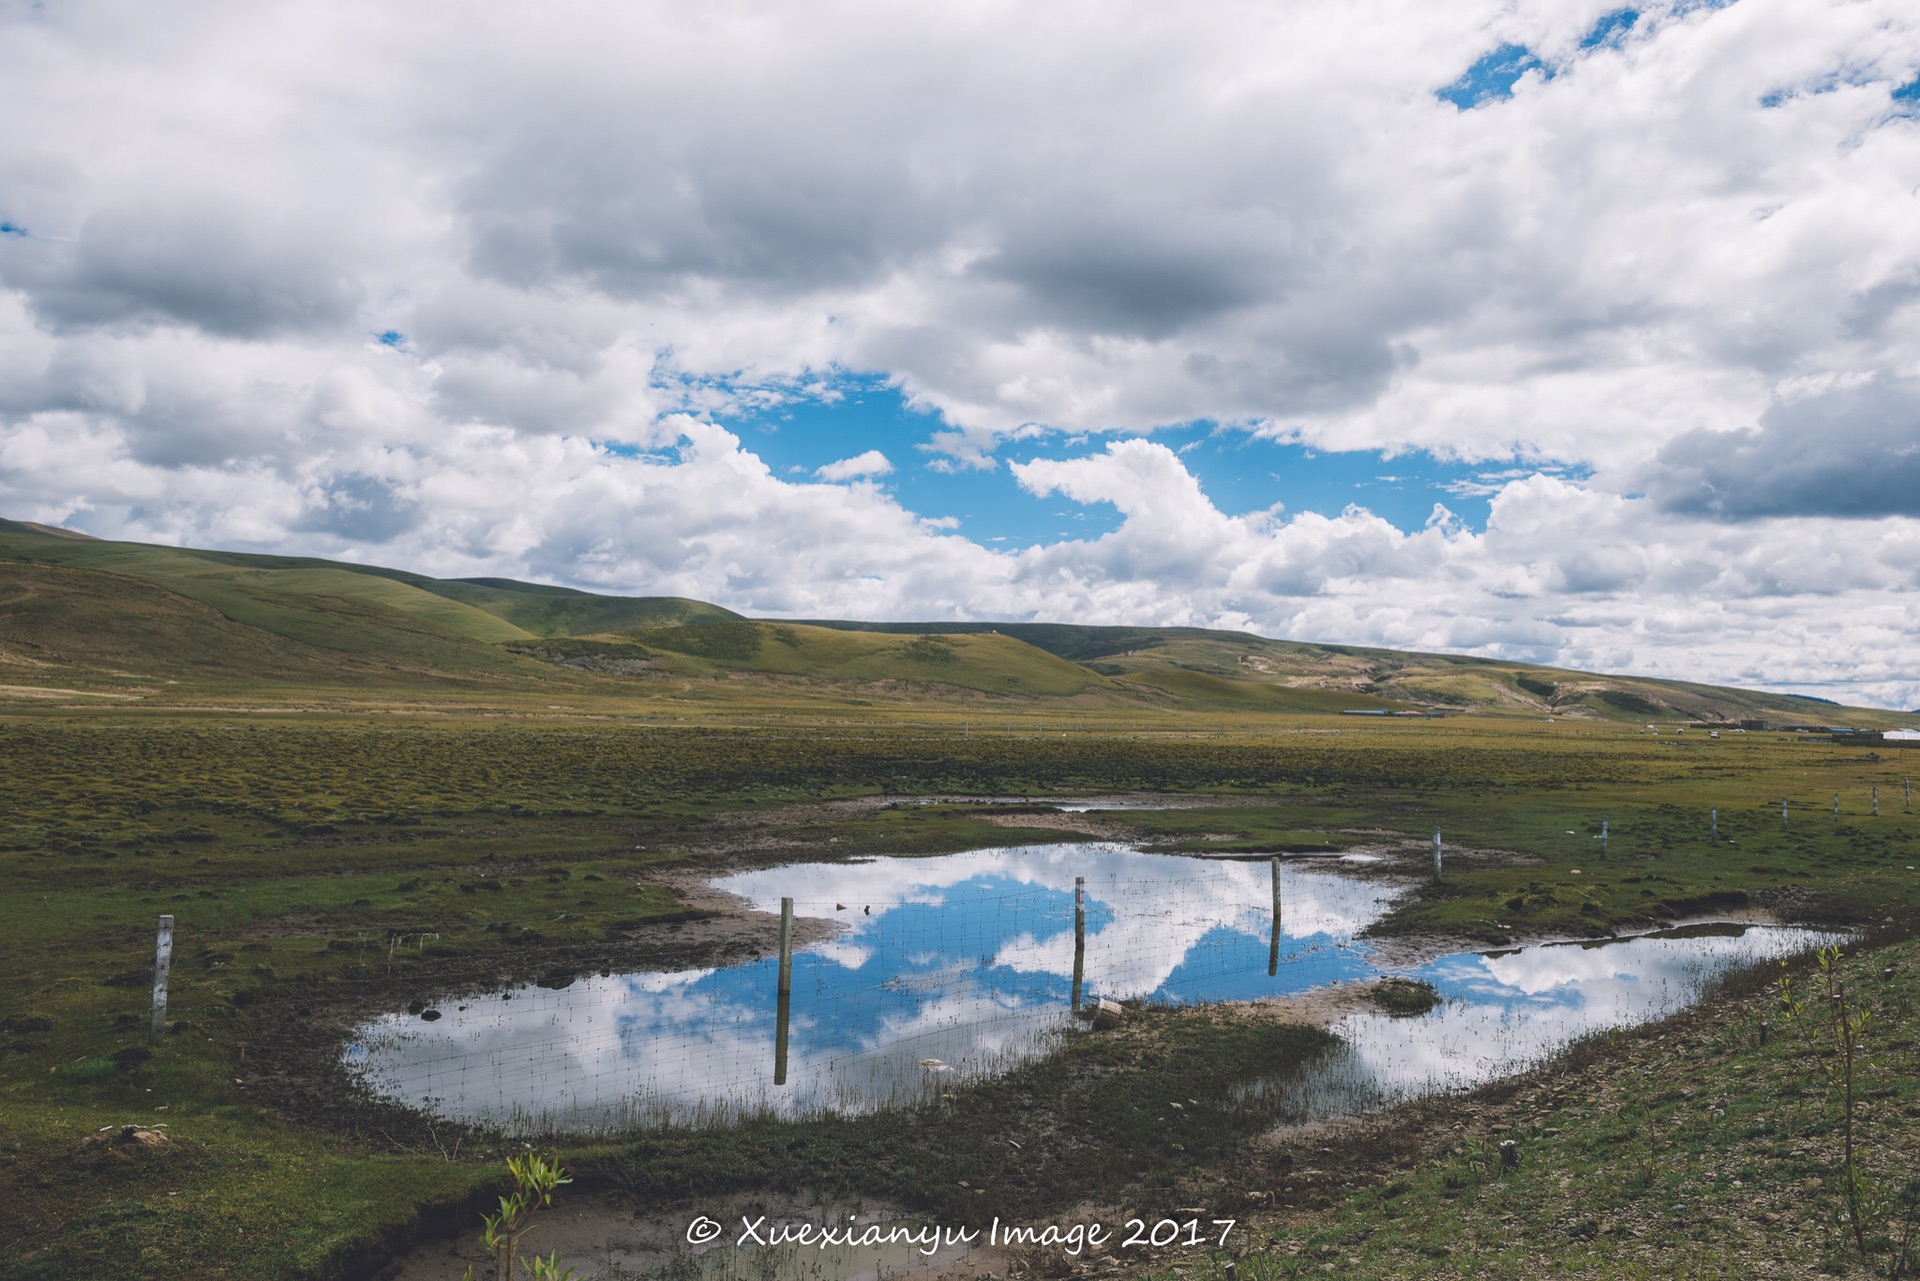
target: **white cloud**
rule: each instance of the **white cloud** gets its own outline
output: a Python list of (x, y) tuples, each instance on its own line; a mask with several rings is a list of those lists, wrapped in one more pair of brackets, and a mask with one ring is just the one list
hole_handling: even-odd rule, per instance
[[(1902, 0), (1746, 0), (1729, 7), (1653, 4), (1620, 39), (1580, 48), (1606, 3), (1121, 4), (906, 6), (839, 0), (806, 7), (555, 4), (532, 10), (304, 3), (164, 12), (121, 0), (84, 0), (0, 17), (0, 511), (124, 536), (273, 548), (707, 597), (764, 613), (1050, 617), (1139, 622), (1245, 621), (1271, 633), (1504, 653), (1705, 678), (1836, 683), (1839, 694), (1920, 702), (1908, 593), (1920, 584), (1911, 479), (1920, 345), (1920, 119), (1889, 96), (1920, 73), (1920, 21)], [(1123, 513), (1107, 537), (1003, 553), (920, 517), (877, 489), (778, 477), (713, 419), (834, 390), (846, 370), (876, 373), (945, 426), (816, 471), (845, 481), (927, 445), (950, 467), (995, 468), (1008, 440), (1092, 435), (1084, 455), (1017, 468), (1026, 488)], [(1366, 513), (1226, 516), (1150, 431), (1199, 419), (1313, 445), (1486, 462), (1494, 515), (1482, 534), (1445, 522), (1408, 533)], [(1523, 43), (1554, 69), (1466, 112), (1434, 96), (1503, 42)]]
[(816, 475), (829, 482), (836, 482), (889, 475), (895, 468), (882, 452), (876, 449), (870, 449), (858, 455), (833, 462), (816, 469)]

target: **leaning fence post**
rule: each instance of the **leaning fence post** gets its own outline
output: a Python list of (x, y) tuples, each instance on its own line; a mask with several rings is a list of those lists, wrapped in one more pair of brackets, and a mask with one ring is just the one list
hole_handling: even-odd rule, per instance
[(788, 1038), (791, 992), (793, 913), (794, 899), (783, 896), (781, 903), (777, 989), (777, 1014), (774, 1085), (778, 1086), (786, 1083), (788, 1059)]
[(1085, 932), (1084, 876), (1076, 876), (1074, 895), (1074, 926), (1075, 934), (1074, 957), (1070, 1007), (1075, 1010), (1079, 1009), (1082, 999), (1084, 970)]
[(152, 994), (150, 1044), (159, 1046), (164, 1038), (170, 962), (172, 946), (173, 916), (161, 915), (158, 921), (156, 948)]

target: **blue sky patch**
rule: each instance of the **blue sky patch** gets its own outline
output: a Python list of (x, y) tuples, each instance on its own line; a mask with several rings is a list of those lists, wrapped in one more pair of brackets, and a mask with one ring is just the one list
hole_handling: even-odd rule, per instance
[(377, 334), (377, 340), (381, 345), (391, 348), (399, 348), (405, 345), (406, 341), (405, 335), (397, 330), (390, 329)]
[[(1873, 83), (1874, 78), (1866, 68), (1851, 66), (1839, 69), (1797, 86), (1778, 89), (1763, 96), (1759, 101), (1763, 108), (1774, 109), (1803, 96), (1815, 96), (1834, 92), (1844, 87), (1858, 87)], [(1893, 97), (1899, 101), (1902, 90), (1895, 90)]]
[(1530, 71), (1539, 70), (1550, 80), (1555, 73), (1522, 44), (1504, 44), (1475, 61), (1456, 82), (1436, 92), (1436, 96), (1464, 111), (1492, 101), (1510, 98), (1515, 84)]
[(1892, 90), (1891, 96), (1895, 101), (1908, 102), (1920, 102), (1920, 76)]
[(0, 235), (26, 238), (30, 233), (24, 228), (6, 221), (0, 221)]
[(910, 512), (953, 522), (956, 533), (1000, 550), (1097, 538), (1118, 528), (1124, 517), (1109, 503), (1082, 505), (1058, 495), (1036, 496), (1020, 485), (1006, 464), (1041, 459), (1074, 459), (1102, 453), (1109, 441), (1141, 434), (1175, 451), (1216, 508), (1231, 516), (1282, 508), (1283, 516), (1312, 511), (1334, 517), (1349, 506), (1362, 506), (1407, 532), (1423, 528), (1441, 503), (1472, 529), (1485, 529), (1492, 495), (1508, 481), (1543, 471), (1579, 478), (1578, 470), (1528, 463), (1459, 463), (1416, 452), (1388, 459), (1375, 451), (1330, 452), (1254, 436), (1244, 430), (1206, 422), (1172, 426), (1148, 433), (1063, 434), (1001, 444), (989, 469), (956, 464), (949, 456), (924, 448), (949, 425), (939, 415), (910, 408), (901, 392), (876, 376), (840, 376), (829, 393), (787, 400), (743, 413), (713, 415), (784, 481), (813, 481), (824, 466), (877, 449), (894, 469), (874, 479)]
[(1638, 10), (1623, 8), (1604, 15), (1581, 42), (1580, 48), (1590, 49), (1610, 44), (1618, 44), (1632, 28), (1640, 16)]

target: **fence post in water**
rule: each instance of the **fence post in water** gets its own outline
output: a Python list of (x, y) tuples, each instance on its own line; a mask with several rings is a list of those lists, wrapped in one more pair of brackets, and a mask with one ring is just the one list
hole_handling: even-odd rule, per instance
[(1271, 860), (1271, 903), (1272, 913), (1268, 973), (1270, 977), (1277, 976), (1282, 920), (1282, 890), (1281, 859), (1275, 855)]
[(786, 1084), (787, 1073), (792, 961), (793, 898), (783, 897), (781, 901), (777, 990), (777, 1012), (774, 1085), (779, 1086)]
[(161, 915), (158, 924), (152, 993), (150, 1044), (158, 1047), (164, 1038), (170, 962), (172, 947), (173, 915)]
[(1074, 897), (1074, 925), (1075, 935), (1074, 958), (1070, 1003), (1071, 1009), (1078, 1010), (1082, 1000), (1084, 969), (1085, 933), (1084, 877), (1076, 875)]
[(1440, 829), (1436, 827), (1433, 834), (1432, 851), (1432, 874), (1434, 881), (1442, 880), (1443, 863), (1442, 856), (1442, 838)]

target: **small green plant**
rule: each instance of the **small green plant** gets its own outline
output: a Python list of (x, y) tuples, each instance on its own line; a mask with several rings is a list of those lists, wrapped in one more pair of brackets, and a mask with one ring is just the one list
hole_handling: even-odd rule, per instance
[(1864, 1223), (1862, 1174), (1855, 1159), (1855, 1063), (1864, 1033), (1873, 1020), (1873, 1012), (1870, 1008), (1849, 1005), (1844, 978), (1836, 982), (1833, 1000), (1835, 1031), (1841, 1048), (1845, 1090), (1843, 1177), (1850, 1223), (1858, 1250), (1864, 1256), (1867, 1250)]
[(533, 1256), (526, 1264), (532, 1281), (574, 1281), (577, 1271), (571, 1266), (567, 1266), (563, 1273), (560, 1269), (560, 1255), (555, 1252), (545, 1257)]
[[(1874, 1020), (1874, 1010), (1849, 1000), (1842, 948), (1836, 945), (1820, 948), (1815, 957), (1827, 1000), (1828, 1026), (1838, 1059), (1843, 1091), (1843, 1148), (1841, 1179), (1848, 1223), (1857, 1251), (1864, 1257), (1868, 1251), (1866, 1229), (1868, 1192), (1866, 1175), (1856, 1160), (1855, 1121), (1856, 1108), (1855, 1067), (1865, 1033)], [(1783, 1018), (1806, 1025), (1807, 1002), (1792, 997), (1789, 977), (1784, 975), (1777, 981)]]
[[(1776, 981), (1774, 985), (1777, 995), (1779, 1012), (1783, 1026), (1790, 1026), (1799, 1021), (1804, 1012), (1805, 1007), (1804, 998), (1795, 995), (1791, 974), (1783, 972)], [(1778, 963), (1783, 971), (1787, 969), (1789, 961), (1783, 959)]]
[[(543, 1158), (532, 1151), (507, 1160), (508, 1172), (514, 1184), (512, 1192), (499, 1198), (500, 1209), (497, 1214), (483, 1214), (482, 1242), (494, 1260), (494, 1281), (515, 1281), (517, 1266), (524, 1266), (531, 1281), (572, 1281), (577, 1272), (570, 1265), (562, 1272), (559, 1252), (520, 1260), (519, 1252), (522, 1239), (532, 1227), (531, 1219), (538, 1210), (550, 1206), (555, 1188), (573, 1182), (555, 1156)], [(474, 1281), (472, 1267), (467, 1268), (464, 1281)]]

